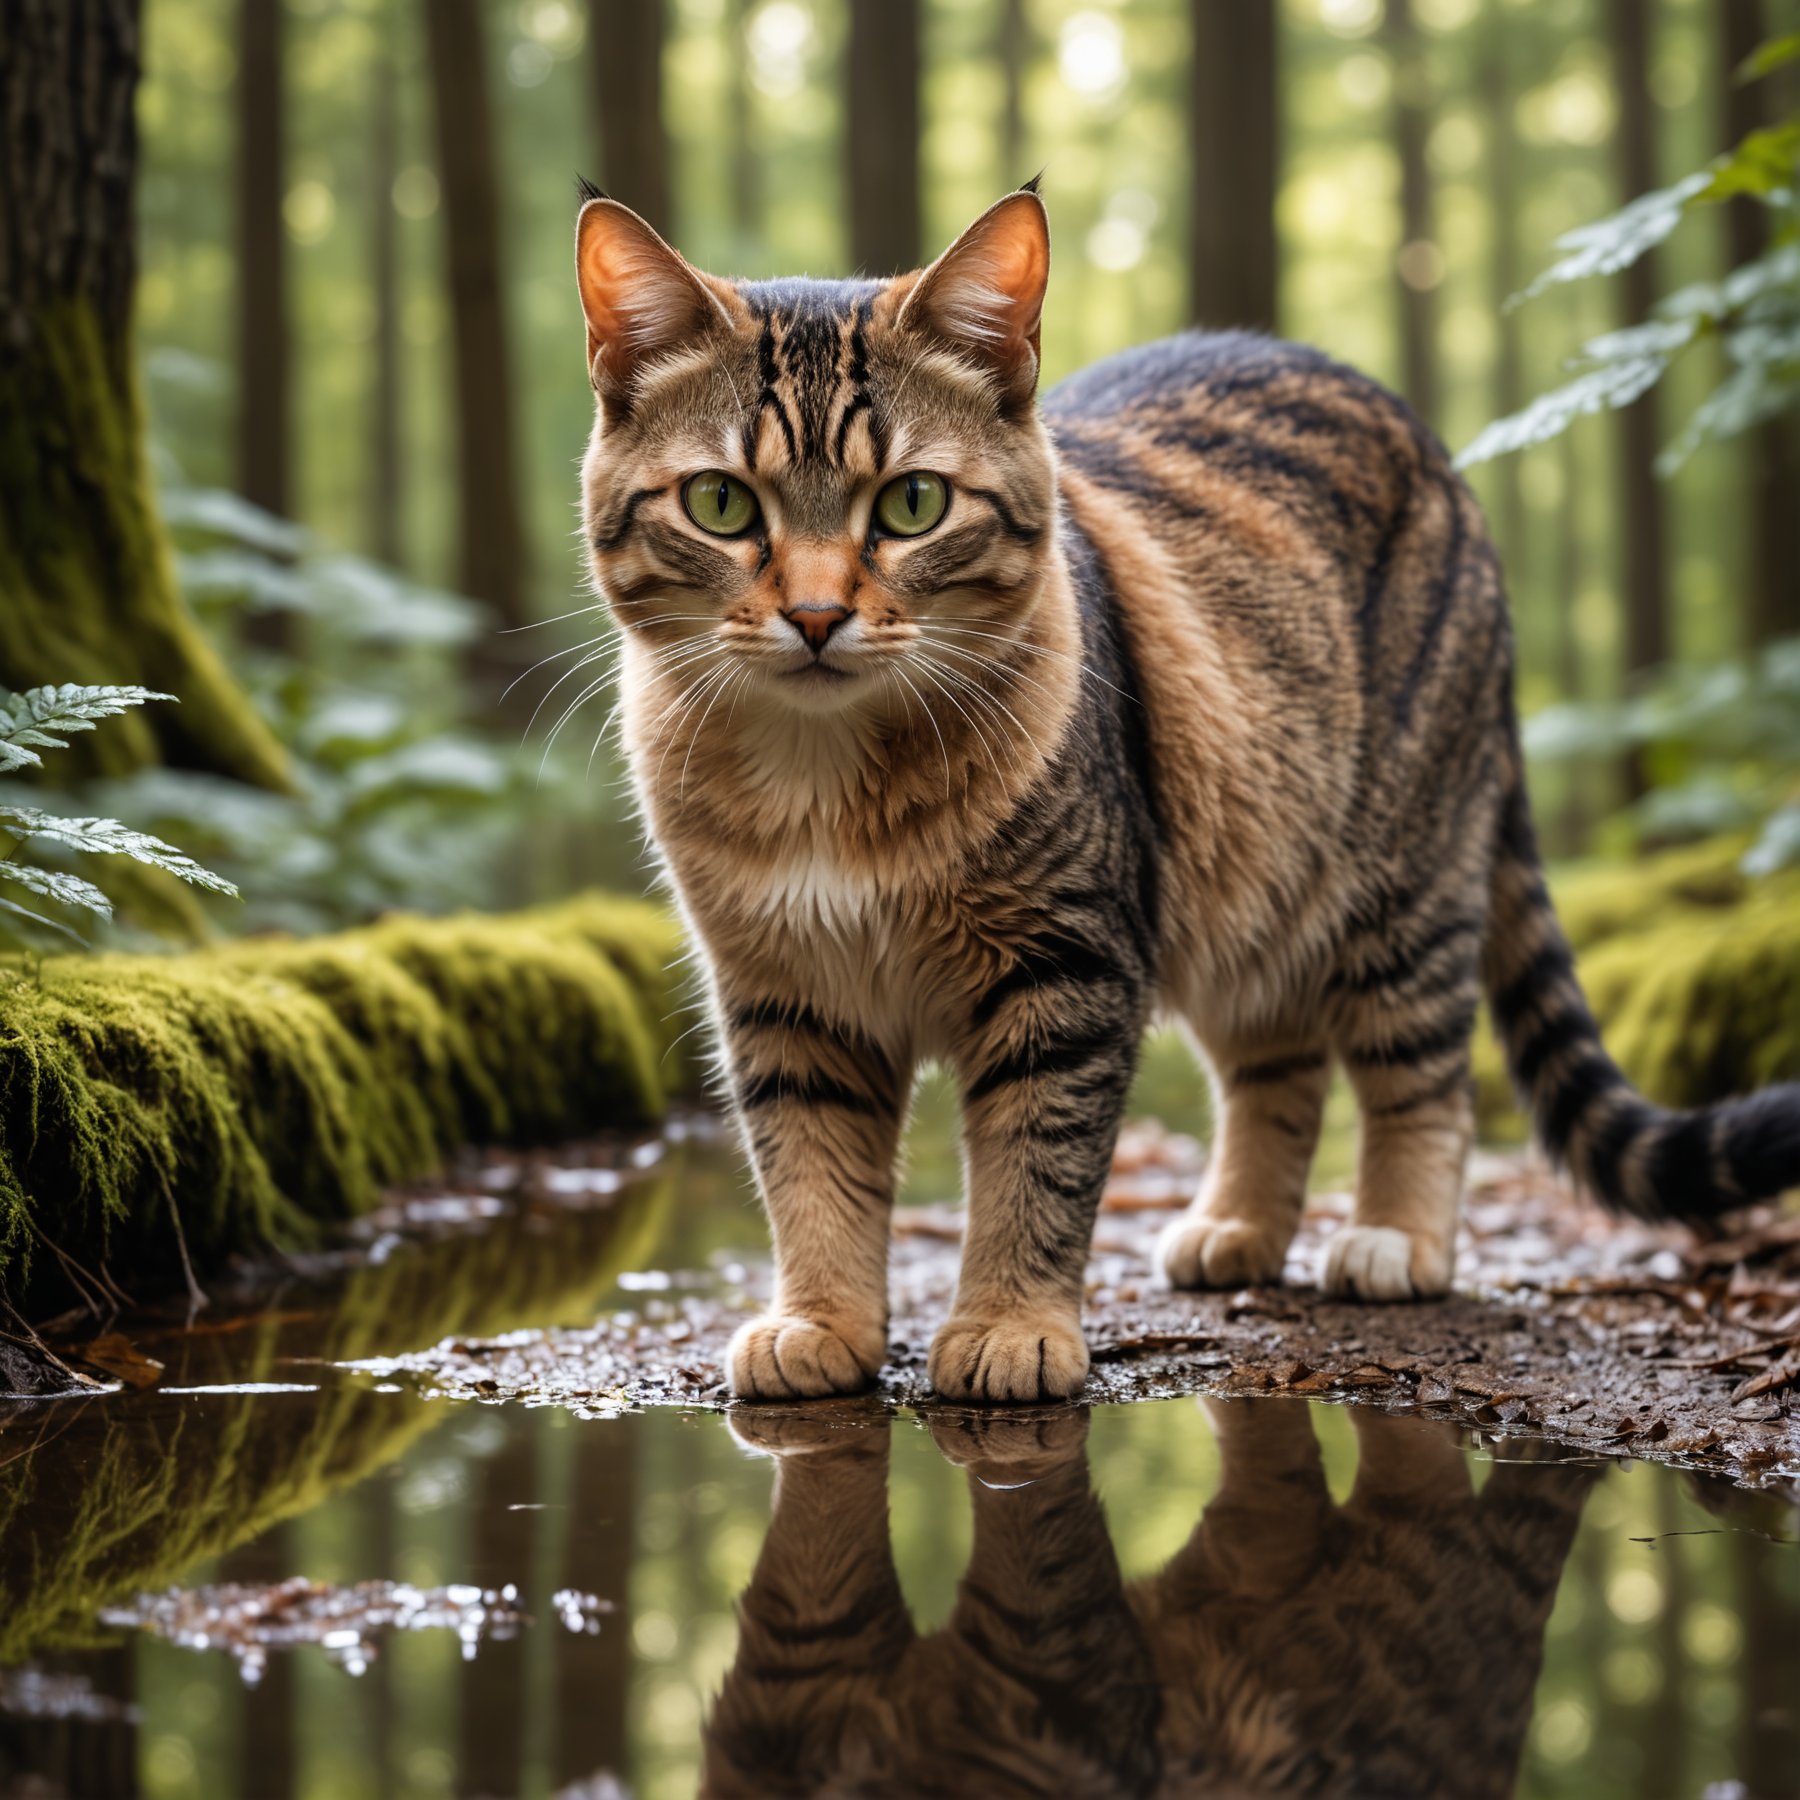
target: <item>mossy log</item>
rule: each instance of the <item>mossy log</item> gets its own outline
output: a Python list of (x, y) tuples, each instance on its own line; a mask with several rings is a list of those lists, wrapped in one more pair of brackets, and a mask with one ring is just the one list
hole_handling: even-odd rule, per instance
[(678, 932), (666, 915), (643, 903), (591, 896), (523, 914), (427, 920), (401, 916), (356, 931), (310, 940), (250, 940), (173, 957), (103, 956), (0, 962), (0, 1293), (17, 1304), (99, 1269), (135, 1294), (177, 1275), (182, 1242), (197, 1269), (243, 1247), (305, 1243), (325, 1224), (365, 1210), (387, 1184), (427, 1174), (464, 1143), (533, 1144), (656, 1121), (690, 1074), (673, 1049)]
[[(1800, 1077), (1800, 869), (1752, 881), (1737, 866), (1747, 845), (1732, 838), (1684, 848), (1629, 864), (1578, 866), (1552, 875), (1552, 892), (1567, 935), (1578, 954), (1578, 972), (1613, 1057), (1646, 1095), (1664, 1105), (1686, 1108)], [(1485, 1030), (1478, 1041), (1476, 1063), (1484, 1127), (1499, 1134), (1523, 1133), (1499, 1052)]]

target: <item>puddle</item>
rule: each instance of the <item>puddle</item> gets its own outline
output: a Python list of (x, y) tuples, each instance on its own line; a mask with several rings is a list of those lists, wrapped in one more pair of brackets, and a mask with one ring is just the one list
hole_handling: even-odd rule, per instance
[(573, 1169), (494, 1166), (466, 1184), (508, 1203), (389, 1209), (360, 1261), (322, 1258), (273, 1289), (222, 1289), (194, 1329), (124, 1327), (132, 1354), (162, 1367), (154, 1383), (100, 1398), (0, 1409), (0, 1799), (389, 1800), (392, 1796), (659, 1800), (685, 1795), (1496, 1795), (1777, 1800), (1800, 1790), (1800, 1518), (1778, 1493), (1294, 1395), (988, 1414), (865, 1403), (715, 1413), (665, 1406), (613, 1417), (444, 1397), (343, 1365), (658, 1305), (743, 1281), (733, 1257), (762, 1250), (761, 1227), (726, 1149), (694, 1140)]

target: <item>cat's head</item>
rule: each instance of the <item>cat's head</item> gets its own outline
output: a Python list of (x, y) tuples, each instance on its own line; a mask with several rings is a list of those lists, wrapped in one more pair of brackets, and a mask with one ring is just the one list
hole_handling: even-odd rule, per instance
[(912, 707), (956, 694), (985, 657), (1021, 629), (1040, 593), (1056, 507), (1052, 455), (1034, 406), (1049, 245), (1044, 206), (1032, 190), (1000, 200), (928, 268), (884, 280), (734, 282), (698, 272), (629, 209), (600, 196), (580, 210), (576, 260), (598, 416), (584, 467), (585, 526), (596, 576), (622, 625), (687, 681), (729, 667), (749, 693), (805, 712)]

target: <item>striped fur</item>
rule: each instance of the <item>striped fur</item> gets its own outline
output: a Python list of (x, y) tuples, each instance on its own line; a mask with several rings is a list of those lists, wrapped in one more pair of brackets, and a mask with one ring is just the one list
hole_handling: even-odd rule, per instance
[(952, 1612), (938, 1630), (920, 1633), (902, 1592), (887, 1528), (888, 1425), (738, 1413), (733, 1428), (778, 1462), (773, 1513), (756, 1569), (739, 1603), (738, 1651), (705, 1724), (705, 1796), (1047, 1796), (1099, 1800), (1493, 1796), (1511, 1795), (1531, 1715), (1546, 1626), (1596, 1469), (1521, 1462), (1496, 1467), (1477, 1494), (1453, 1432), (1356, 1408), (1359, 1461), (1353, 1493), (1333, 1501), (1308, 1407), (1288, 1401), (1204, 1402), (1220, 1451), (1220, 1485), (1186, 1541), (1155, 1574), (1124, 1581), (1084, 1454), (1084, 1414), (932, 1416), (930, 1429), (947, 1456), (968, 1468), (974, 1539)]
[[(1703, 1213), (1777, 1189), (1800, 1173), (1800, 1103), (1791, 1089), (1683, 1120), (1656, 1112), (1620, 1086), (1581, 1006), (1531, 845), (1511, 711), (1512, 643), (1499, 573), (1477, 506), (1434, 439), (1392, 395), (1312, 351), (1244, 335), (1187, 335), (1112, 358), (1034, 401), (1048, 239), (1041, 202), (1029, 192), (1003, 199), (928, 271), (887, 281), (731, 283), (698, 273), (610, 200), (583, 207), (577, 251), (598, 415), (583, 474), (593, 571), (621, 626), (622, 730), (642, 810), (696, 944), (776, 1244), (775, 1305), (733, 1347), (732, 1384), (749, 1397), (843, 1392), (870, 1379), (886, 1354), (886, 1251), (896, 1155), (918, 1063), (945, 1060), (963, 1086), (970, 1216), (958, 1303), (931, 1350), (932, 1379), (948, 1396), (1001, 1400), (1071, 1395), (1086, 1377), (1079, 1299), (1088, 1236), (1145, 1020), (1157, 1005), (1184, 1022), (1213, 1075), (1219, 1131), (1204, 1194), (1165, 1237), (1160, 1260), (1177, 1284), (1276, 1279), (1297, 1223), (1332, 1061), (1346, 1069), (1364, 1116), (1355, 1213), (1322, 1271), (1329, 1290), (1383, 1300), (1445, 1291), (1472, 1115), (1467, 1045), (1484, 981), (1545, 1138), (1603, 1198), (1644, 1213)], [(751, 489), (760, 510), (740, 537), (709, 537), (684, 511), (682, 483), (699, 470), (723, 470)], [(879, 525), (876, 496), (909, 469), (939, 475), (951, 499), (935, 528), (903, 538)]]

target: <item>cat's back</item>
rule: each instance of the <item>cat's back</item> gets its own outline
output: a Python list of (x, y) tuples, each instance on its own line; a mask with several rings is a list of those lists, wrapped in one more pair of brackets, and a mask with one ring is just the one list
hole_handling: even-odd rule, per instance
[[(1317, 826), (1320, 806), (1367, 805), (1372, 795), (1404, 809), (1446, 757), (1462, 764), (1503, 708), (1510, 639), (1499, 572), (1478, 504), (1437, 439), (1402, 400), (1371, 379), (1308, 347), (1249, 333), (1186, 333), (1118, 354), (1072, 376), (1047, 393), (1044, 406), (1070, 514), (1101, 552), (1105, 575), (1168, 736), (1168, 716), (1193, 706), (1196, 658), (1211, 657), (1246, 713), (1281, 717), (1297, 751), (1270, 779)], [(1162, 753), (1191, 759), (1207, 746), (1168, 743)], [(1156, 659), (1177, 667), (1159, 681)]]
[(1323, 557), (1345, 572), (1368, 567), (1422, 482), (1460, 491), (1443, 449), (1400, 399), (1374, 381), (1308, 347), (1245, 332), (1189, 332), (1121, 352), (1066, 379), (1046, 395), (1044, 411), (1062, 463), (1089, 493), (1076, 501), (1077, 515), (1110, 505), (1126, 510), (1179, 550), (1202, 538), (1211, 545), (1252, 538), (1262, 553), (1288, 551), (1297, 561)]

